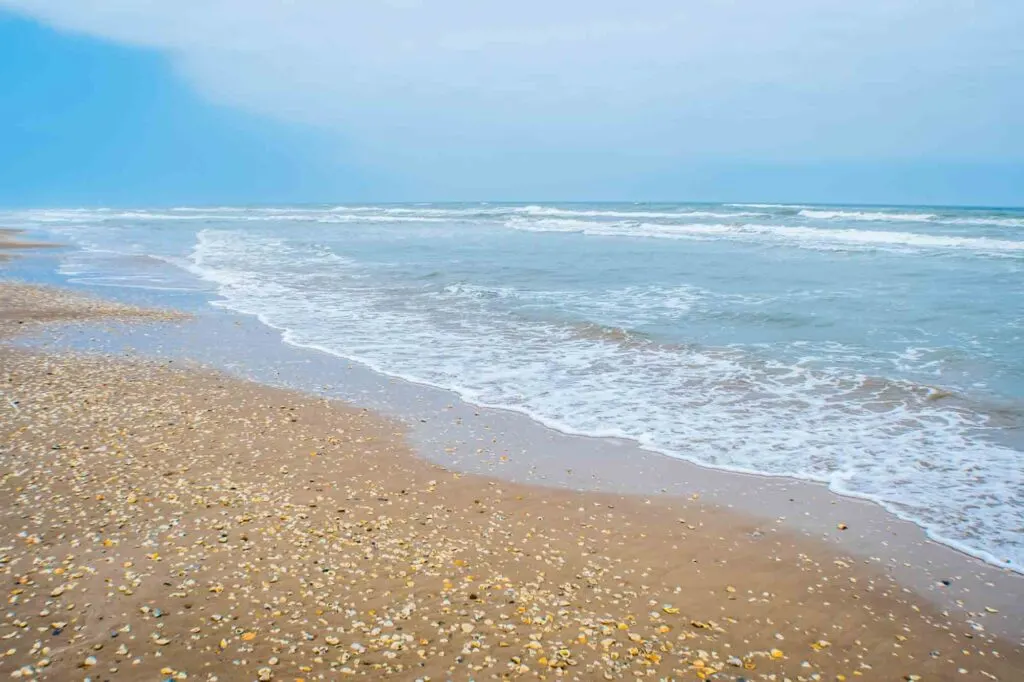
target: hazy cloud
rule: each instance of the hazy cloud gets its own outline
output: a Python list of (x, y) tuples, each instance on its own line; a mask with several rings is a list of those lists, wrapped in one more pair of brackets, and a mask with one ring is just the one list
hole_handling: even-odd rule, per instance
[(706, 0), (702, 2), (674, 0), (522, 0), (512, 3), (484, 3), (465, 0), (307, 0), (290, 4), (276, 0), (0, 0), (0, 6), (35, 17), (60, 28), (163, 51), (195, 86), (216, 101), (331, 130), (366, 155), (429, 168), (432, 160), (457, 159), (464, 165), (500, 153), (593, 159), (595, 155), (648, 166), (673, 159), (739, 159), (757, 162), (874, 158), (1023, 161), (1024, 57), (1019, 27), (1024, 25), (1024, 4), (1016, 0), (862, 0)]

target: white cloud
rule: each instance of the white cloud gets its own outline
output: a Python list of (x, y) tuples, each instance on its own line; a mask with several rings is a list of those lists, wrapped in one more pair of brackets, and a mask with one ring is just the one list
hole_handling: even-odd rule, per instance
[(411, 159), (460, 157), (465, 164), (490, 154), (599, 155), (624, 159), (734, 158), (757, 162), (862, 158), (1024, 160), (1022, 125), (1024, 63), (1018, 28), (1024, 24), (1024, 4), (1015, 0), (861, 0), (703, 0), (562, 0), (521, 0), (499, 4), (466, 0), (304, 0), (0, 0), (0, 5), (62, 28), (165, 52), (196, 87), (215, 101), (331, 130), (365, 153), (408, 163)]

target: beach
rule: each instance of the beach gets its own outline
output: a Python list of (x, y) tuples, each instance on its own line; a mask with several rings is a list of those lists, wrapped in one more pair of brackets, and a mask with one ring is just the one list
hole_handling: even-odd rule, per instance
[(1007, 86), (1024, 80), (1024, 2), (842, 2), (357, 2), (0, 0), (0, 151), (0, 582), (8, 593), (0, 621), (0, 679), (64, 682), (568, 681), (751, 682), (1024, 682), (1024, 90)]
[[(546, 487), (440, 467), (409, 434), (407, 425), (360, 405), (241, 380), (179, 359), (27, 348), (15, 343), (27, 331), (69, 335), (86, 322), (90, 339), (106, 324), (136, 328), (155, 338), (189, 322), (178, 314), (101, 301), (57, 289), (5, 282), (0, 288), (2, 454), (3, 568), (10, 582), (0, 674), (47, 679), (335, 679), (344, 675), (398, 679), (554, 679), (889, 680), (1018, 679), (1024, 664), (1019, 638), (999, 638), (984, 627), (1004, 606), (994, 601), (976, 610), (943, 609), (865, 559), (776, 523), (709, 502), (701, 495), (640, 495)], [(830, 532), (839, 538), (851, 529), (841, 521)]]

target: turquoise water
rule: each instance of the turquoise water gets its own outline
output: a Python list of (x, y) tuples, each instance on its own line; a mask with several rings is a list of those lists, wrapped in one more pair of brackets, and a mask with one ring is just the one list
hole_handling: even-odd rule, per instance
[(284, 340), (362, 362), (377, 371), (456, 391), (470, 402), (524, 412), (549, 426), (572, 433), (630, 438), (653, 450), (710, 466), (823, 481), (842, 494), (868, 497), (927, 528), (934, 537), (1003, 566), (1024, 564), (1024, 211), (986, 209), (840, 207), (752, 204), (574, 204), (560, 205), (425, 204), (419, 205), (27, 211), (2, 214), (5, 225), (35, 229), (80, 247), (64, 255), (59, 269), (71, 282), (116, 294), (118, 289), (145, 289), (158, 297), (192, 296), (253, 316), (282, 331)]

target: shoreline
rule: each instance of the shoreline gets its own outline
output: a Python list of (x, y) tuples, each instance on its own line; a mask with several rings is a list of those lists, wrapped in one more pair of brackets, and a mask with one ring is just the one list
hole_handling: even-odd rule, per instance
[[(282, 343), (301, 350), (321, 354), (339, 362), (357, 365), (392, 382), (400, 382), (409, 386), (450, 396), (452, 401), (463, 403), (473, 410), (502, 415), (515, 415), (509, 421), (522, 417), (538, 427), (559, 437), (593, 443), (596, 449), (600, 443), (614, 443), (651, 457), (662, 458), (714, 474), (749, 478), (767, 485), (775, 481), (798, 488), (806, 487), (819, 489), (828, 494), (851, 501), (864, 502), (879, 508), (896, 521), (906, 523), (920, 530), (930, 542), (953, 551), (962, 556), (998, 570), (1012, 572), (1024, 578), (1024, 568), (999, 559), (988, 551), (972, 550), (961, 542), (936, 535), (927, 525), (888, 506), (881, 500), (869, 495), (848, 491), (837, 491), (826, 481), (783, 474), (773, 474), (753, 470), (708, 464), (698, 460), (655, 448), (629, 436), (599, 435), (577, 431), (560, 424), (556, 425), (533, 413), (510, 406), (490, 405), (472, 401), (457, 390), (419, 381), (413, 378), (384, 371), (365, 362), (344, 356), (319, 346), (299, 343), (289, 339), (287, 329), (274, 326), (256, 315), (226, 309), (230, 314), (257, 319), (262, 326), (278, 334)], [(578, 488), (587, 491), (593, 488)]]
[(39, 249), (48, 249), (63, 248), (64, 245), (46, 241), (28, 241), (18, 237), (26, 231), (22, 229), (0, 228), (0, 263), (11, 260), (17, 256), (17, 251), (31, 251)]
[[(414, 456), (400, 427), (357, 407), (161, 362), (14, 349), (5, 343), (0, 352), (8, 385), (18, 391), (13, 425), (18, 438), (5, 438), (23, 468), (0, 489), (9, 502), (5, 528), (17, 517), (23, 539), (2, 565), (28, 577), (15, 604), (45, 602), (48, 621), (57, 606), (76, 613), (65, 593), (96, 604), (112, 593), (116, 607), (86, 612), (53, 631), (74, 630), (80, 645), (49, 654), (42, 677), (91, 668), (197, 678), (246, 672), (247, 676), (355, 674), (443, 679), (489, 674), (531, 678), (622, 679), (638, 671), (710, 679), (763, 679), (782, 674), (797, 679), (850, 679), (882, 673), (885, 679), (952, 679), (963, 663), (948, 641), (973, 652), (986, 674), (1005, 680), (1024, 653), (908, 597), (894, 580), (823, 545), (694, 499), (558, 490), (448, 471)], [(55, 568), (48, 537), (60, 515), (81, 519), (95, 515), (101, 525), (66, 526), (57, 541), (96, 555), (82, 564), (71, 558)], [(285, 608), (239, 611), (239, 594), (272, 604), (277, 591), (292, 609), (320, 604), (306, 617), (288, 619)], [(288, 552), (337, 562), (337, 553), (354, 552), (352, 559), (324, 572), (308, 559), (286, 568)], [(280, 517), (293, 542), (271, 549), (281, 530), (267, 534), (243, 528)], [(159, 576), (195, 572), (195, 558), (212, 574), (160, 587)], [(232, 436), (209, 412), (225, 412), (249, 426)], [(0, 662), (2, 671), (46, 660), (16, 652)], [(336, 504), (363, 509), (359, 521), (330, 520)], [(77, 424), (76, 437), (53, 451), (51, 429), (70, 429)], [(16, 511), (49, 486), (47, 509)], [(434, 619), (403, 617), (410, 600)], [(350, 603), (331, 606), (330, 587), (343, 591)], [(425, 630), (412, 644), (395, 625)], [(309, 410), (319, 411), (311, 421), (320, 435), (301, 432)], [(215, 503), (184, 505), (185, 492)], [(272, 560), (263, 570), (252, 564), (253, 552)], [(125, 310), (148, 333), (164, 332)], [(408, 570), (424, 551), (429, 569)], [(16, 620), (30, 621), (34, 615), (15, 605)], [(107, 532), (105, 520), (114, 510), (121, 521)], [(95, 319), (94, 307), (66, 316)], [(66, 402), (68, 393), (87, 400), (79, 408)], [(36, 557), (30, 567), (16, 556), (24, 551)], [(110, 639), (116, 631), (124, 640), (126, 654)], [(236, 437), (244, 436), (248, 455), (238, 452)], [(240, 624), (227, 629), (223, 609)], [(212, 452), (190, 451), (187, 443), (201, 444)], [(406, 506), (405, 516), (394, 516), (394, 504)], [(313, 455), (301, 444), (317, 438)], [(313, 496), (302, 505), (291, 497), (296, 494)]]
[[(524, 415), (506, 410), (481, 408), (459, 401), (455, 394), (389, 377), (329, 354), (282, 343), (279, 333), (250, 317), (217, 310), (198, 313), (186, 324), (163, 330), (159, 336), (127, 327), (86, 328), (65, 338), (41, 337), (34, 345), (81, 350), (102, 342), (101, 350), (109, 354), (191, 361), (260, 383), (305, 391), (368, 407), (406, 424), (412, 446), (419, 456), (450, 469), (528, 485), (639, 496), (699, 496), (703, 501), (743, 514), (766, 528), (786, 530), (831, 547), (888, 574), (939, 608), (958, 611), (983, 620), (985, 628), (1018, 641), (1024, 633), (1024, 578), (1017, 572), (989, 564), (929, 538), (917, 524), (900, 519), (874, 502), (838, 495), (819, 483), (722, 471), (643, 450), (625, 441), (567, 435), (538, 424)], [(984, 609), (999, 602), (999, 614), (990, 614)]]
[[(846, 500), (866, 503), (879, 508), (896, 521), (906, 523), (922, 531), (928, 541), (953, 551), (967, 559), (974, 560), (994, 569), (1008, 571), (1024, 577), (1024, 567), (1001, 560), (988, 551), (974, 550), (959, 541), (943, 537), (919, 520), (901, 513), (876, 497), (851, 491), (836, 491), (829, 482), (823, 480), (706, 463), (699, 460), (650, 446), (632, 437), (620, 435), (598, 435), (575, 430), (562, 424), (555, 424), (534, 413), (510, 406), (492, 405), (471, 400), (457, 390), (419, 381), (413, 378), (387, 372), (364, 362), (347, 357), (318, 346), (302, 344), (285, 339), (287, 330), (273, 326), (260, 319), (262, 325), (280, 334), (281, 342), (299, 349), (325, 355), (339, 362), (359, 365), (367, 371), (409, 386), (450, 395), (453, 401), (464, 403), (475, 411), (513, 415), (513, 419), (524, 418), (532, 424), (561, 438), (568, 438), (596, 444), (609, 443), (642, 453), (646, 456), (666, 459), (714, 474), (722, 474), (728, 477), (746, 477), (770, 486), (770, 481), (781, 481), (785, 486), (818, 488), (826, 493)], [(588, 491), (592, 488), (584, 487), (579, 489)], [(231, 311), (235, 315), (248, 315)]]

